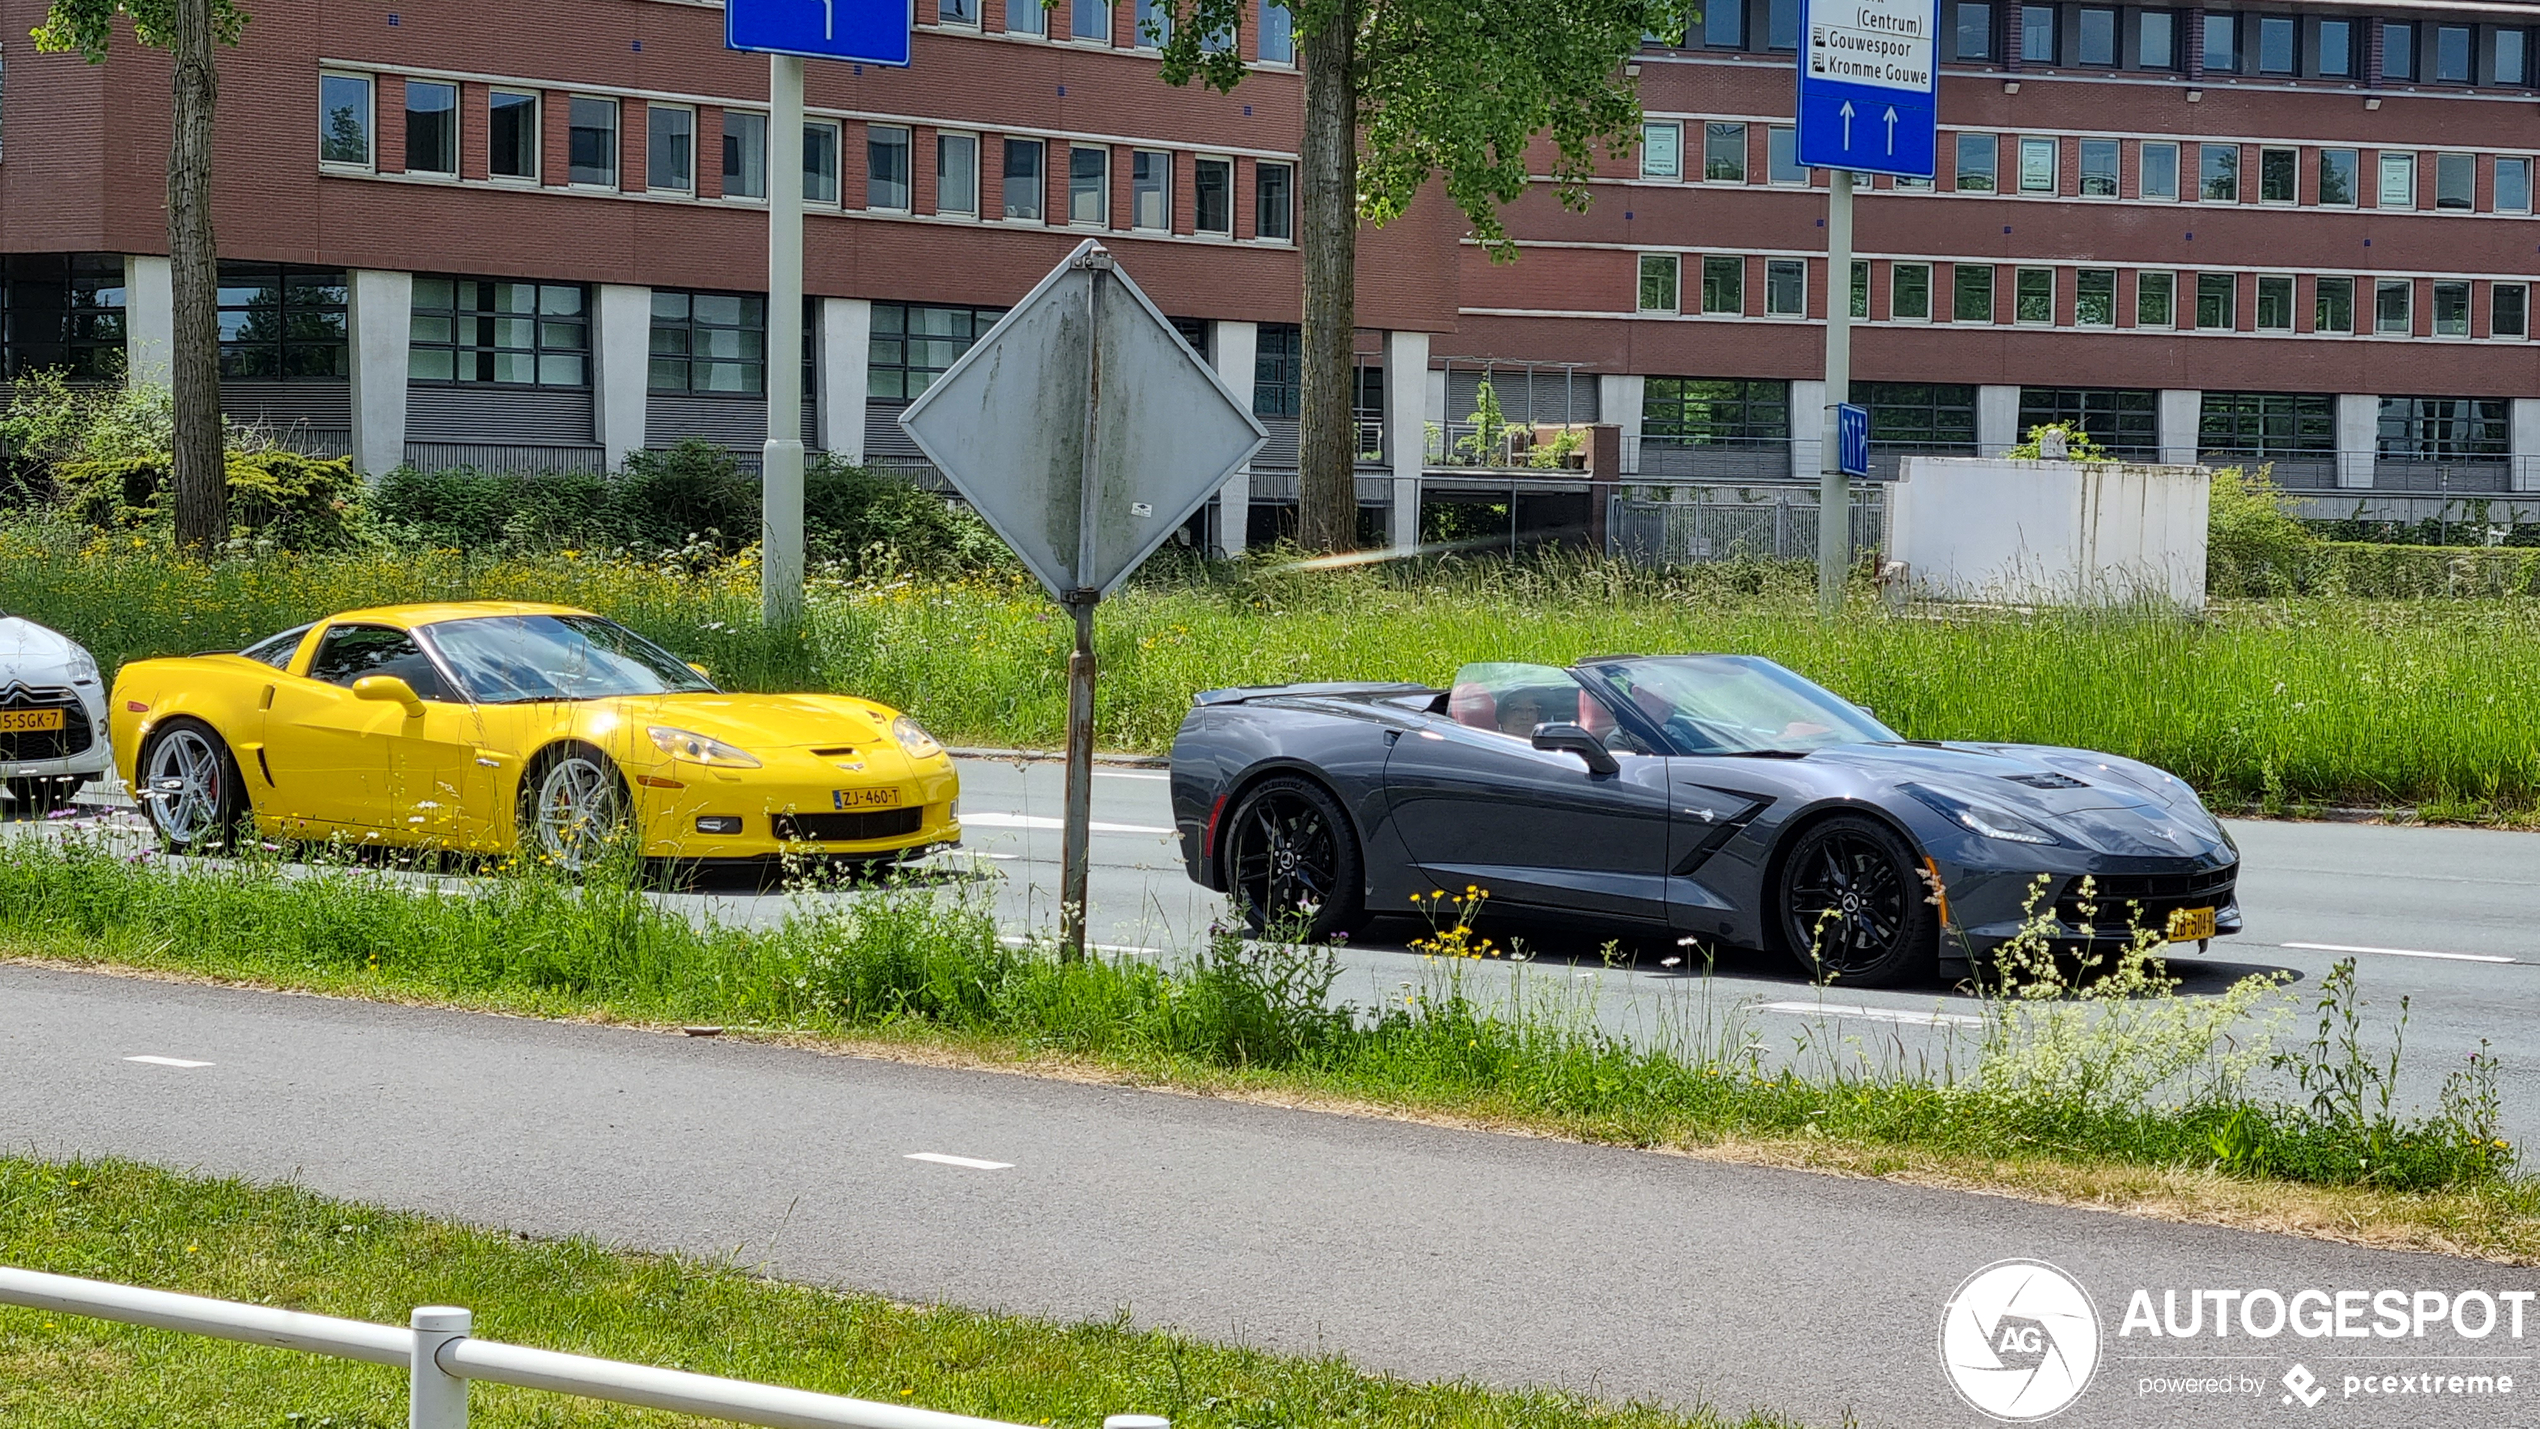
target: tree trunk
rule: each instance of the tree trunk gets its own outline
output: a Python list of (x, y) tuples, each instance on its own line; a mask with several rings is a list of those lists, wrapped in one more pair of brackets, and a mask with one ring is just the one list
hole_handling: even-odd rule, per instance
[(1305, 93), (1305, 120), (1301, 156), (1303, 299), (1299, 541), (1310, 551), (1342, 551), (1357, 546), (1354, 314), (1357, 160), (1355, 57), (1359, 0), (1338, 0), (1323, 23), (1301, 38)]
[(210, 549), (229, 537), (219, 393), (219, 341), (217, 311), (217, 254), (211, 214), (214, 109), (216, 101), (213, 22), (209, 0), (175, 0), (173, 119), (167, 193), (173, 296), (171, 359), (175, 533), (179, 546)]

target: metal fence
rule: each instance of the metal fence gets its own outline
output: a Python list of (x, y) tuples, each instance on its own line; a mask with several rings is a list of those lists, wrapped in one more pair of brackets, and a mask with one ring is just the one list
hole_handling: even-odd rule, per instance
[[(1607, 509), (1608, 551), (1641, 564), (1659, 566), (1742, 559), (1815, 560), (1818, 552), (1819, 508), (1816, 488), (1795, 485), (1731, 487), (1681, 484), (1626, 483), (1618, 488)], [(1886, 511), (1884, 487), (1855, 484), (1849, 501), (1852, 560), (1882, 546)]]
[[(1020, 1429), (1005, 1422), (474, 1339), (468, 1309), (420, 1306), (404, 1328), (0, 1266), (0, 1303), (137, 1324), (186, 1333), (406, 1368), (409, 1374), (409, 1429), (467, 1429), (469, 1382), (481, 1380), (737, 1423), (796, 1429)], [(1164, 1418), (1121, 1414), (1105, 1420), (1105, 1429), (1170, 1429)]]

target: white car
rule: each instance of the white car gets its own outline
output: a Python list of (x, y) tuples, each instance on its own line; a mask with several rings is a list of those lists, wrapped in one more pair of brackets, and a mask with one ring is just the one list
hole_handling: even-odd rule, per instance
[(93, 655), (65, 635), (23, 618), (0, 614), (0, 779), (8, 801), (0, 807), (0, 818), (40, 815), (62, 806), (85, 780), (106, 775), (112, 766), (104, 681)]

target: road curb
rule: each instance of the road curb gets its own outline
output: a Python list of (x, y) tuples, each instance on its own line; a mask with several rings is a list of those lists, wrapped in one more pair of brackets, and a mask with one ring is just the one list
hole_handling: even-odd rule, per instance
[[(969, 747), (948, 747), (946, 752), (957, 758), (1018, 762), (1055, 762), (1064, 760), (1065, 752), (1009, 748)], [(1155, 769), (1170, 768), (1169, 758), (1163, 756), (1097, 752), (1093, 757), (1094, 763), (1118, 766)]]

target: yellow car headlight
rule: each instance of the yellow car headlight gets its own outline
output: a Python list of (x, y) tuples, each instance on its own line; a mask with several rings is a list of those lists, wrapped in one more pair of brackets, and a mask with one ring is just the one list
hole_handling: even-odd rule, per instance
[(647, 732), (654, 745), (663, 752), (675, 758), (711, 767), (742, 768), (761, 768), (761, 761), (747, 752), (723, 742), (700, 734), (676, 728), (653, 726)]
[(910, 757), (920, 759), (930, 758), (942, 753), (942, 745), (912, 719), (903, 714), (894, 718), (891, 728), (892, 737)]

